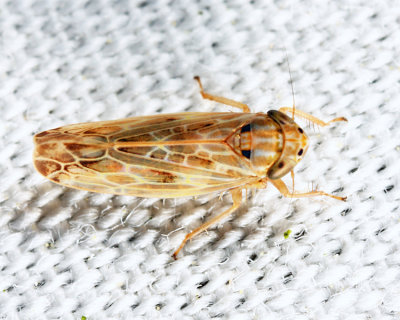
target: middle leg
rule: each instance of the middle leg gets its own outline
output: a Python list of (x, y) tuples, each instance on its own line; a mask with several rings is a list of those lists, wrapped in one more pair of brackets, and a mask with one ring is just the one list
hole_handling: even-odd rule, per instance
[(245, 104), (234, 100), (223, 97), (212, 95), (204, 91), (202, 84), (199, 77), (195, 75), (194, 79), (198, 82), (200, 88), (200, 92), (203, 98), (206, 99), (214, 101), (227, 105), (235, 107), (241, 109), (243, 112), (248, 113), (250, 112), (250, 108)]

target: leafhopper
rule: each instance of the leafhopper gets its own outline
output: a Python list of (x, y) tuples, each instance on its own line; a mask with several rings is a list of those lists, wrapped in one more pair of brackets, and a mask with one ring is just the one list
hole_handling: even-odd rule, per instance
[(242, 190), (265, 188), (269, 182), (284, 196), (294, 198), (317, 196), (325, 196), (344, 201), (346, 198), (315, 190), (302, 193), (289, 190), (281, 178), (290, 172), (294, 180), (293, 169), (304, 156), (308, 147), (308, 139), (303, 129), (294, 122), (294, 115), (321, 126), (326, 126), (334, 122), (347, 120), (342, 117), (325, 122), (293, 107), (285, 107), (265, 113), (252, 113), (246, 104), (222, 97), (209, 94), (204, 91), (199, 77), (194, 77), (200, 87), (200, 92), (203, 98), (238, 108), (242, 112), (227, 112), (209, 113), (193, 112), (137, 117), (119, 120), (84, 123), (65, 126), (35, 134), (34, 165), (39, 173), (54, 182), (69, 187), (94, 192), (143, 197), (172, 198), (187, 196), (196, 196), (213, 192), (230, 191), (233, 203), (230, 208), (220, 213), (188, 234), (173, 255), (175, 259), (188, 240), (213, 225), (236, 210), (242, 202)]

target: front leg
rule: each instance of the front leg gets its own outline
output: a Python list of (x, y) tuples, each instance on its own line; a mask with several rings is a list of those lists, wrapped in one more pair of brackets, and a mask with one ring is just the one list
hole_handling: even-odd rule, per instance
[(346, 201), (347, 197), (342, 197), (329, 194), (323, 191), (315, 190), (309, 192), (301, 193), (293, 191), (292, 193), (290, 192), (284, 182), (280, 179), (272, 180), (267, 180), (272, 183), (278, 190), (283, 196), (291, 198), (311, 197), (316, 196), (327, 196), (338, 200), (345, 201)]
[(347, 122), (348, 120), (344, 117), (339, 117), (331, 120), (327, 122), (325, 122), (307, 113), (297, 109), (295, 109), (288, 107), (282, 107), (278, 110), (289, 115), (294, 113), (294, 115), (299, 116), (297, 117), (302, 118), (318, 125), (322, 127), (329, 125), (334, 122), (344, 121)]

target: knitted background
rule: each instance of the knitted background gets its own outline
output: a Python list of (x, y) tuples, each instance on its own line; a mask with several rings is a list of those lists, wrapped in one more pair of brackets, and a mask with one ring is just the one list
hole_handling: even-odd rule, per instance
[[(400, 7), (397, 1), (171, 1), (110, 1), (67, 1), (0, 1), (0, 319), (169, 319), (398, 319), (400, 315), (400, 250), (399, 188), (400, 124)], [(273, 186), (250, 193), (245, 203), (234, 214), (187, 244), (176, 262), (170, 256), (188, 232), (232, 204), (229, 193), (208, 195), (196, 198), (150, 199), (97, 194), (65, 188), (47, 181), (32, 166), (33, 134), (67, 124), (170, 112), (238, 110), (202, 99), (193, 76), (200, 75), (208, 92), (246, 102), (255, 113), (293, 105), (285, 47), (290, 61), (297, 107), (324, 120), (343, 115), (350, 121), (316, 129), (299, 120), (312, 141), (305, 159), (296, 168), (296, 190), (305, 191), (317, 185), (319, 189), (348, 197), (347, 203), (321, 197), (290, 200), (282, 197)]]

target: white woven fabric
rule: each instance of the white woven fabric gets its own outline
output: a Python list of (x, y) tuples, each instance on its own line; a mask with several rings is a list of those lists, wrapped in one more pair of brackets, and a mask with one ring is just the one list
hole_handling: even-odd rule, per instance
[[(0, 319), (191, 319), (392, 319), (400, 317), (400, 221), (399, 217), (400, 95), (400, 8), (397, 1), (339, 1), (203, 1), (197, 4), (193, 1), (32, 1), (1, 1), (0, 38)], [(171, 255), (188, 232), (231, 204), (229, 193), (220, 198), (218, 194), (172, 200), (138, 198), (96, 194), (64, 188), (48, 181), (34, 171), (31, 158), (33, 134), (50, 128), (73, 123), (169, 112), (234, 110), (201, 98), (193, 76), (200, 75), (207, 91), (248, 103), (255, 113), (293, 104), (284, 48), (290, 59), (297, 108), (326, 120), (344, 115), (350, 122), (313, 130), (303, 123), (312, 143), (307, 155), (296, 171), (296, 190), (309, 190), (313, 184), (325, 191), (348, 196), (347, 203), (324, 198), (285, 199), (272, 187), (253, 193), (234, 215), (187, 244), (178, 261), (173, 261)]]

